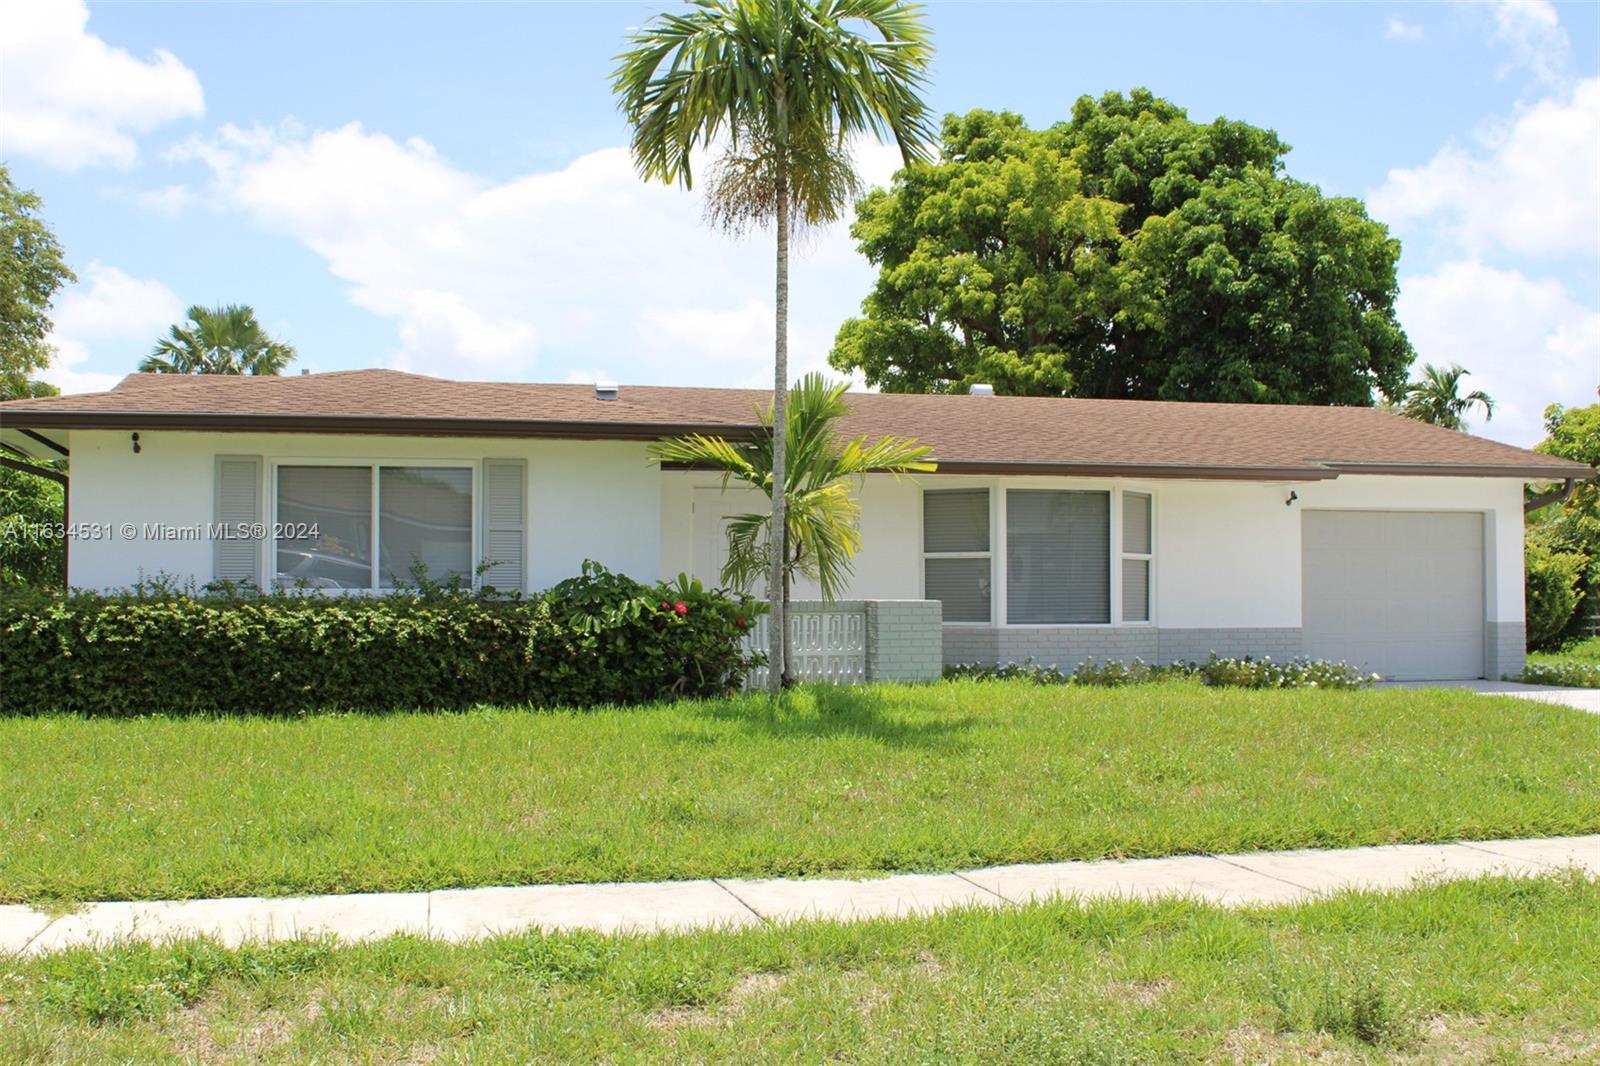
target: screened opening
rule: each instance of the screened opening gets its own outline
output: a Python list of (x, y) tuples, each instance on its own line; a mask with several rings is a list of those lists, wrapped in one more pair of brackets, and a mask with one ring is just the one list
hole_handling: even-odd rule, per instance
[(470, 577), (472, 541), (472, 470), (465, 468), (410, 467), (381, 467), (380, 474), (379, 558), (382, 587), (391, 588), (399, 584), (413, 584), (412, 569), (419, 566), (430, 580), (439, 581)]
[(370, 467), (306, 466), (279, 466), (277, 482), (277, 518), (280, 533), (294, 535), (280, 536), (276, 543), (276, 578), (281, 584), (330, 589), (364, 589), (372, 586), (372, 471)]

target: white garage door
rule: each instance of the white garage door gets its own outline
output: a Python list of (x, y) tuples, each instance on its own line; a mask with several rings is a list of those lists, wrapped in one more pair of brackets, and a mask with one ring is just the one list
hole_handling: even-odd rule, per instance
[(1484, 573), (1483, 518), (1476, 514), (1421, 512), (1307, 511), (1303, 515), (1303, 636), (1305, 653), (1315, 658), (1346, 661), (1394, 680), (1472, 679), (1484, 675)]

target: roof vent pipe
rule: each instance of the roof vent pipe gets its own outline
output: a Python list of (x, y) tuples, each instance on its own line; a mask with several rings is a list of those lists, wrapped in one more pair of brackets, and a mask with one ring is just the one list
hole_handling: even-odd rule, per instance
[(969, 388), (969, 394), (975, 396), (994, 396), (995, 394), (993, 385), (986, 383), (973, 383)]
[(299, 372), (300, 376), (308, 376), (310, 373), (309, 369), (303, 367)]
[(599, 381), (595, 385), (595, 396), (597, 400), (612, 401), (619, 398), (619, 387), (615, 382)]

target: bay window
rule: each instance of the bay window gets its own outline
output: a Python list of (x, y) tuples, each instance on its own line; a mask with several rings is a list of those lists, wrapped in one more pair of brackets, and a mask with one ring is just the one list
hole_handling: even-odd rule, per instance
[(436, 582), (471, 577), (473, 544), (473, 479), (471, 467), (354, 464), (350, 465), (279, 465), (276, 470), (276, 533), (274, 573), (277, 584), (324, 589), (372, 590), (412, 583), (414, 568)]

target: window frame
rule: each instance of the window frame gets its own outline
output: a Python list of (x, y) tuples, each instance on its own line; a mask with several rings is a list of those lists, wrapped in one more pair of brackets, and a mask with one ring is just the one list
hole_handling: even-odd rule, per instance
[[(383, 596), (404, 590), (383, 586), (379, 569), (381, 526), (381, 469), (386, 467), (464, 469), (471, 475), (469, 510), (470, 540), (468, 581), (471, 588), (478, 589), (480, 578), (476, 571), (482, 557), (482, 484), (482, 458), (455, 459), (396, 457), (371, 457), (359, 456), (267, 457), (267, 534), (273, 534), (279, 522), (279, 472), (282, 467), (335, 467), (368, 468), (370, 472), (371, 527), (369, 548), (371, 584), (363, 588), (309, 589), (305, 591), (334, 596)], [(266, 581), (263, 588), (277, 588), (279, 537), (269, 535), (265, 559)]]
[[(917, 498), (917, 534), (921, 563), (918, 569), (920, 597), (927, 599), (927, 560), (932, 559), (985, 559), (989, 561), (990, 594), (989, 599), (989, 619), (985, 621), (945, 621), (943, 625), (976, 628), (990, 628), (997, 625), (998, 607), (1004, 603), (1003, 592), (998, 590), (995, 578), (997, 525), (995, 506), (996, 490), (993, 485), (985, 483), (980, 485), (957, 485), (922, 489)], [(925, 497), (930, 493), (949, 492), (954, 491), (984, 491), (988, 497), (989, 545), (988, 551), (929, 552), (925, 549), (926, 539), (926, 510)]]
[[(990, 552), (965, 553), (920, 553), (925, 564), (919, 567), (920, 596), (927, 597), (925, 560), (931, 558), (987, 557), (990, 561), (990, 622), (943, 622), (945, 626), (979, 629), (1102, 630), (1114, 628), (1149, 628), (1157, 625), (1158, 609), (1157, 577), (1160, 536), (1160, 492), (1157, 486), (1118, 479), (1059, 477), (1008, 477), (972, 478), (962, 475), (948, 475), (951, 484), (942, 484), (943, 478), (936, 475), (931, 486), (924, 480), (921, 493), (984, 489), (990, 494)], [(1006, 493), (1011, 489), (1026, 490), (1098, 491), (1110, 493), (1110, 524), (1106, 561), (1110, 600), (1109, 622), (1093, 623), (1012, 623), (1008, 622), (1006, 529), (1007, 525)], [(1150, 499), (1151, 549), (1149, 555), (1128, 555), (1149, 560), (1149, 619), (1128, 621), (1122, 617), (1122, 549), (1124, 493), (1142, 494)], [(920, 495), (916, 511), (919, 549), (924, 542), (925, 514)]]
[[(1156, 611), (1156, 557), (1157, 535), (1156, 494), (1147, 488), (1118, 488), (1115, 508), (1117, 532), (1114, 553), (1116, 560), (1113, 566), (1116, 586), (1115, 613), (1118, 624), (1134, 627), (1150, 627), (1155, 625)], [(1144, 553), (1123, 551), (1122, 522), (1128, 495), (1144, 496), (1149, 502), (1149, 551)], [(1146, 562), (1146, 618), (1129, 620), (1123, 617), (1122, 578), (1122, 563), (1129, 560)]]

